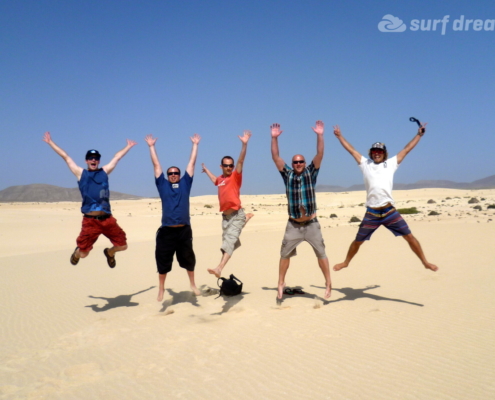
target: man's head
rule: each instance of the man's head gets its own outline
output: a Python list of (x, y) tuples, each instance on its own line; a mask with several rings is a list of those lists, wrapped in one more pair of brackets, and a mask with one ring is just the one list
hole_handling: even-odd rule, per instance
[(385, 144), (380, 142), (377, 142), (373, 143), (369, 151), (369, 156), (372, 161), (377, 164), (381, 163), (387, 160), (388, 156), (388, 153)]
[(180, 179), (180, 175), (181, 173), (179, 168), (174, 166), (167, 168), (167, 173), (168, 181), (171, 183), (177, 183)]
[(101, 156), (99, 152), (97, 150), (91, 149), (93, 150), (88, 150), (85, 157), (86, 163), (88, 167), (88, 170), (97, 170), (99, 166)]
[(228, 156), (224, 156), (221, 161), (221, 165), (220, 166), (222, 170), (224, 176), (226, 176), (226, 177), (231, 175), (235, 167), (234, 160), (232, 157)]
[(306, 167), (306, 163), (305, 158), (301, 155), (294, 155), (292, 159), (292, 167), (294, 171), (297, 175), (299, 175), (303, 172)]

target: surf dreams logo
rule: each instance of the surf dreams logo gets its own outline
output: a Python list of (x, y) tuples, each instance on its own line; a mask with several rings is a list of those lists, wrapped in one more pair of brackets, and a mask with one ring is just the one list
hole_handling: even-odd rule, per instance
[[(444, 35), (445, 35), (449, 28), (453, 31), (495, 31), (495, 19), (469, 19), (462, 15), (458, 18), (451, 21), (450, 19), (450, 15), (446, 15), (441, 19), (414, 19), (410, 21), (409, 26), (409, 31), (437, 31)], [(378, 24), (378, 31), (386, 33), (398, 33), (405, 32), (408, 28), (408, 27), (401, 19), (390, 14), (386, 14)]]

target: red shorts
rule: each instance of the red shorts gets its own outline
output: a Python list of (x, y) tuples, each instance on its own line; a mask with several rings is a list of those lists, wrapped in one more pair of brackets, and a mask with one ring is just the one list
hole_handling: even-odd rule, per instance
[(93, 249), (93, 244), (97, 241), (98, 237), (102, 234), (108, 238), (114, 246), (123, 246), (127, 244), (126, 239), (126, 234), (117, 223), (117, 221), (112, 215), (110, 217), (104, 220), (99, 220), (83, 217), (81, 232), (76, 241), (77, 243), (77, 247), (83, 252), (88, 252)]

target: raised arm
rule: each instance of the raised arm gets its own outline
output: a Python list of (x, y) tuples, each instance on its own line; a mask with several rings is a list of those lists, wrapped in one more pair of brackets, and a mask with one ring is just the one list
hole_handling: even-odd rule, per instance
[(150, 134), (145, 137), (145, 140), (149, 146), (151, 159), (153, 166), (154, 170), (155, 178), (158, 178), (163, 172), (162, 168), (159, 161), (156, 150), (155, 145), (157, 138), (152, 138), (154, 137)]
[(131, 148), (137, 144), (137, 142), (127, 139), (127, 144), (122, 150), (118, 151), (110, 162), (101, 168), (108, 174), (109, 174), (113, 171), (117, 164), (123, 156), (127, 154), (127, 153)]
[(79, 182), (84, 168), (78, 166), (66, 152), (53, 142), (50, 132), (45, 132), (42, 140), (48, 144), (58, 155), (62, 157), (67, 164), (72, 173), (76, 176)]
[(312, 128), (313, 130), (317, 135), (317, 153), (315, 157), (313, 159), (313, 165), (314, 163), (316, 169), (319, 169), (320, 167), (324, 152), (324, 125), (323, 121), (319, 120), (317, 121), (316, 122), (316, 126)]
[(271, 150), (272, 158), (278, 170), (282, 171), (285, 165), (284, 161), (279, 155), (278, 137), (280, 136), (283, 131), (279, 129), (281, 124), (275, 123), (270, 126), (271, 134)]
[(202, 138), (196, 133), (190, 138), (192, 143), (193, 143), (189, 162), (186, 169), (187, 173), (192, 177), (194, 173), (195, 164), (196, 162), (198, 149), (198, 145), (201, 139)]
[(217, 177), (210, 172), (207, 168), (203, 162), (202, 165), (202, 173), (206, 173), (212, 182), (215, 184)]
[(397, 154), (397, 163), (400, 164), (404, 158), (419, 142), (421, 138), (424, 134), (426, 131), (426, 127), (427, 123), (421, 123), (421, 127), (419, 127), (417, 133), (413, 139)]
[(247, 144), (251, 136), (251, 131), (247, 130), (243, 131), (243, 136), (238, 136), (242, 143), (241, 151), (238, 160), (237, 159), (236, 169), (238, 173), (242, 173), (243, 165), (246, 154), (247, 148)]
[(340, 142), (345, 149), (351, 154), (358, 164), (360, 164), (362, 156), (359, 152), (355, 150), (353, 146), (345, 139), (341, 133), (339, 125), (335, 125), (337, 126), (334, 126), (334, 134)]

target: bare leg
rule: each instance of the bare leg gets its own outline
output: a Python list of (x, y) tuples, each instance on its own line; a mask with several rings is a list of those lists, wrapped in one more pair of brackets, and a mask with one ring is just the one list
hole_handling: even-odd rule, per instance
[(318, 259), (318, 263), (321, 270), (325, 278), (325, 280), (326, 288), (324, 298), (329, 298), (331, 294), (331, 282), (329, 264), (328, 258), (323, 258), (325, 259)]
[(88, 256), (90, 252), (89, 251), (87, 252), (83, 252), (78, 248), (75, 254), (77, 258), (84, 258)]
[(188, 276), (190, 281), (190, 285), (191, 289), (196, 296), (200, 296), (201, 294), (201, 293), (197, 287), (196, 287), (194, 275), (194, 271), (187, 271)]
[(281, 258), (279, 264), (279, 270), (278, 291), (278, 296), (277, 294), (278, 299), (282, 299), (285, 286), (285, 277), (287, 272), (290, 265), (290, 258)]
[(126, 245), (122, 246), (114, 246), (108, 249), (108, 254), (112, 257), (114, 257), (116, 252), (123, 251), (124, 251), (129, 247)]
[(164, 285), (167, 274), (159, 274), (159, 291), (157, 299), (159, 302), (163, 300), (164, 294)]
[(411, 234), (407, 234), (409, 235), (404, 235), (403, 237), (408, 243), (413, 252), (419, 257), (425, 268), (429, 269), (433, 271), (437, 271), (438, 269), (437, 265), (432, 264), (427, 261), (420, 244), (418, 240)]
[(224, 252), (223, 253), (220, 264), (214, 269), (207, 269), (209, 273), (214, 275), (218, 278), (220, 278), (221, 274), (222, 271), (225, 266), (231, 257), (228, 253)]
[(358, 251), (360, 247), (364, 242), (364, 241), (361, 242), (353, 241), (350, 246), (346, 257), (345, 261), (341, 263), (335, 265), (333, 268), (334, 271), (338, 271), (344, 268), (348, 267), (349, 264), (352, 259), (356, 254)]

